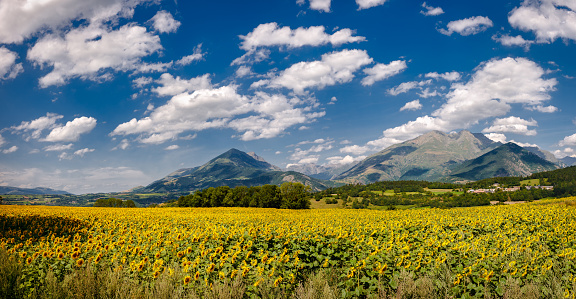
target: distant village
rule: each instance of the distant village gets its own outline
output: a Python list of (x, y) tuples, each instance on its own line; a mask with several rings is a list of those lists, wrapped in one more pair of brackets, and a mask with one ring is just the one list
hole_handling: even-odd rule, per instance
[(530, 185), (522, 186), (517, 186), (505, 188), (501, 188), (499, 184), (494, 184), (493, 187), (495, 188), (485, 189), (468, 189), (467, 192), (470, 193), (494, 193), (499, 190), (503, 191), (504, 192), (513, 192), (518, 191), (522, 188), (524, 188), (528, 190), (534, 189), (538, 189), (553, 190), (553, 186), (528, 186)]

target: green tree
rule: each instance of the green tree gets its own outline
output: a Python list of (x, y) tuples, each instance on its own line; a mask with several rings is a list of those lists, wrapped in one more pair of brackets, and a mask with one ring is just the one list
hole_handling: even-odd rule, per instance
[(275, 185), (270, 185), (268, 184), (261, 187), (260, 190), (259, 199), (260, 207), (267, 208), (280, 208), (282, 201), (282, 196), (281, 191), (279, 187)]
[(132, 200), (127, 200), (123, 202), (123, 206), (129, 208), (135, 208), (136, 206), (134, 201)]
[(280, 187), (282, 197), (282, 201), (281, 208), (292, 209), (306, 209), (310, 207), (311, 203), (310, 204), (309, 193), (310, 187), (302, 184), (301, 183), (285, 182)]

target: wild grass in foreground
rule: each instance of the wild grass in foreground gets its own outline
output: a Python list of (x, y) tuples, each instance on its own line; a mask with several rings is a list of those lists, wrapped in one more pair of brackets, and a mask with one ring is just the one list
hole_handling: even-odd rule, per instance
[[(130, 278), (130, 273), (106, 268), (89, 266), (71, 271), (60, 279), (51, 271), (47, 272), (42, 283), (37, 284), (27, 295), (21, 287), (22, 266), (4, 250), (0, 250), (0, 298), (35, 298), (42, 299), (79, 298), (148, 298), (153, 299), (190, 298), (225, 299), (244, 298), (277, 298), (322, 299), (341, 298), (343, 293), (339, 286), (340, 282), (337, 273), (342, 271), (323, 269), (311, 274), (292, 291), (275, 286), (272, 279), (265, 280), (256, 286), (251, 295), (247, 293), (247, 282), (239, 276), (232, 280), (220, 281), (207, 286), (203, 283), (194, 284), (191, 289), (178, 278), (182, 274), (180, 269), (176, 264), (174, 273), (162, 273), (153, 284), (146, 284)], [(394, 290), (379, 281), (371, 293), (358, 297), (371, 298), (456, 298), (449, 293), (452, 279), (455, 275), (446, 269), (433, 275), (416, 278), (413, 272), (403, 271), (391, 282), (397, 286)], [(486, 293), (481, 298), (531, 299), (544, 298), (566, 298), (558, 279), (538, 284), (522, 284), (521, 280), (509, 279), (504, 283), (503, 296)], [(576, 284), (571, 291), (576, 291)]]

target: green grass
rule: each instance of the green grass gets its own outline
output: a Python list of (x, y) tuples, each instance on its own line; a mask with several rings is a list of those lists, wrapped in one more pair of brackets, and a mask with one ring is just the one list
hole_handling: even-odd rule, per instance
[(531, 180), (526, 180), (520, 181), (520, 185), (523, 186), (536, 186), (540, 185), (540, 180), (538, 179), (529, 179)]
[(454, 194), (453, 189), (433, 189), (425, 188), (425, 191), (427, 191), (431, 192), (435, 194), (442, 194), (450, 192), (453, 192)]
[(331, 197), (325, 197), (320, 200), (321, 201), (316, 201), (315, 199), (311, 199), (311, 209), (329, 209), (342, 208), (342, 200), (338, 199), (338, 203), (336, 204), (326, 204), (326, 199), (328, 199)]

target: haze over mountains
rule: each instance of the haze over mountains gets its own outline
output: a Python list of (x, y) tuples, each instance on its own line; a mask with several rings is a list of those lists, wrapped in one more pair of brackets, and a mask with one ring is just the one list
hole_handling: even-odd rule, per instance
[[(284, 182), (298, 182), (311, 186), (313, 190), (320, 190), (347, 183), (360, 183), (364, 184), (387, 180), (415, 180), (457, 182), (465, 182), (503, 176), (525, 176), (538, 172), (552, 170), (572, 165), (575, 161), (556, 159), (553, 154), (535, 147), (521, 147), (513, 143), (504, 144), (493, 141), (482, 134), (464, 130), (456, 133), (430, 132), (413, 139), (389, 147), (368, 157), (359, 163), (334, 167), (311, 164), (299, 165), (292, 165), (285, 171), (267, 162), (253, 152), (246, 153), (236, 149), (231, 149), (198, 167), (180, 169), (146, 186), (135, 187), (130, 192), (141, 193), (164, 193), (168, 192), (183, 193), (211, 187), (226, 186), (255, 186), (269, 184), (280, 185)], [(45, 192), (61, 192), (45, 189), (27, 192), (44, 192), (27, 194), (58, 194)], [(3, 194), (17, 194), (4, 187)]]
[(32, 188), (24, 188), (5, 186), (0, 186), (0, 195), (29, 195), (33, 194), (40, 195), (52, 195), (71, 194), (67, 192), (60, 190), (56, 190), (49, 188), (42, 187)]

